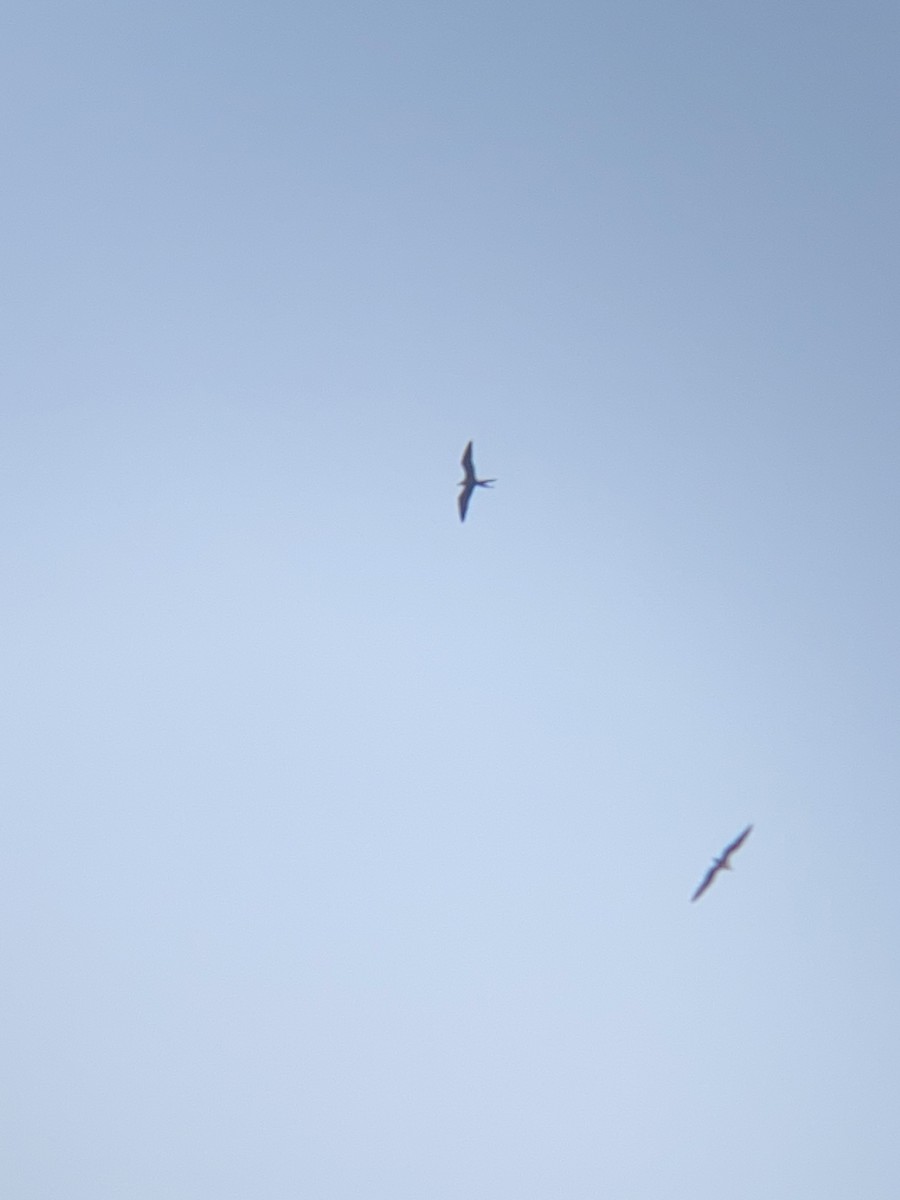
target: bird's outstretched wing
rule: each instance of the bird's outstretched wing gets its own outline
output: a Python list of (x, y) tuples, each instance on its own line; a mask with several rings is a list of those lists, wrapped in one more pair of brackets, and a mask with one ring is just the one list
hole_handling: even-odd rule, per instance
[(458, 497), (458, 505), (461, 522), (465, 520), (468, 505), (472, 494), (475, 488), (475, 483), (468, 479), (462, 483), (462, 489)]
[(461, 462), (466, 474), (466, 481), (474, 480), (475, 476), (475, 471), (473, 461), (473, 443), (470, 439), (462, 455)]
[(723, 861), (728, 859), (728, 857), (740, 847), (749, 835), (753, 827), (752, 823), (746, 827), (736, 839), (725, 848), (721, 856)]
[(691, 898), (691, 902), (695, 901), (705, 892), (712, 882), (719, 869), (719, 865), (715, 864), (710, 868), (702, 881), (694, 893)]

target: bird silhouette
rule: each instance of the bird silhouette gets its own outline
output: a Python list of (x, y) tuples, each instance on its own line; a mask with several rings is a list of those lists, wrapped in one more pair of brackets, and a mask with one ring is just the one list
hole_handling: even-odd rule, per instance
[(692, 902), (697, 900), (709, 887), (720, 870), (731, 870), (729, 858), (743, 843), (750, 833), (753, 827), (752, 823), (746, 827), (738, 837), (725, 848), (719, 857), (714, 859), (712, 865), (691, 898)]
[(472, 494), (476, 487), (490, 487), (497, 479), (480, 480), (476, 476), (473, 460), (473, 442), (469, 441), (464, 451), (461, 461), (465, 474), (459, 485), (461, 489), (458, 499), (458, 504), (460, 520), (464, 522)]

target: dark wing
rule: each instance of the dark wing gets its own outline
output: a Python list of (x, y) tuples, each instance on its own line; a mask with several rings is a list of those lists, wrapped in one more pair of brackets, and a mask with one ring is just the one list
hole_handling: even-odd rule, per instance
[(461, 521), (464, 521), (471, 496), (475, 488), (475, 483), (468, 479), (462, 485), (462, 489), (458, 497), (458, 506)]
[(749, 835), (753, 827), (753, 824), (747, 826), (737, 838), (733, 842), (728, 845), (722, 853), (722, 861), (727, 860), (728, 857), (740, 847)]
[(691, 902), (695, 901), (705, 892), (712, 882), (716, 874), (720, 868), (717, 863), (710, 868), (702, 881), (694, 893), (691, 898)]
[(470, 440), (465, 449), (461, 460), (461, 464), (465, 471), (467, 480), (475, 478), (475, 471), (473, 461), (473, 442)]

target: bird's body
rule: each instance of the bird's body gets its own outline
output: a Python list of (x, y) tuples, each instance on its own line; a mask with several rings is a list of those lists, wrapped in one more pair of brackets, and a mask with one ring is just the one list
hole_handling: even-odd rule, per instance
[(472, 494), (476, 487), (489, 487), (497, 481), (495, 479), (481, 480), (476, 477), (473, 459), (473, 444), (470, 440), (464, 451), (461, 461), (465, 474), (459, 485), (461, 489), (458, 499), (458, 507), (461, 521), (464, 521)]
[(747, 826), (737, 838), (724, 849), (721, 855), (713, 860), (713, 864), (692, 896), (691, 901), (695, 901), (707, 890), (720, 870), (731, 870), (729, 862), (730, 857), (743, 843), (753, 828), (752, 824)]

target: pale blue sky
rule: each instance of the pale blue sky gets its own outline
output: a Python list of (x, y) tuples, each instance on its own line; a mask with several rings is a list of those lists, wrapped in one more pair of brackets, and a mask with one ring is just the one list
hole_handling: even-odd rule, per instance
[[(900, 833), (900, 507), (898, 367), (900, 13), (895, 4), (655, 3), (534, 4), (14, 3), (0, 17), (3, 323), (0, 518), (4, 803), (0, 812), (0, 1175), (14, 1200), (625, 1200), (894, 1199), (900, 1178), (900, 922), (895, 845)], [(688, 900), (713, 855), (751, 820), (756, 828), (727, 875), (695, 906)], [(479, 471), (500, 481), (457, 520), (458, 456), (473, 437)]]

